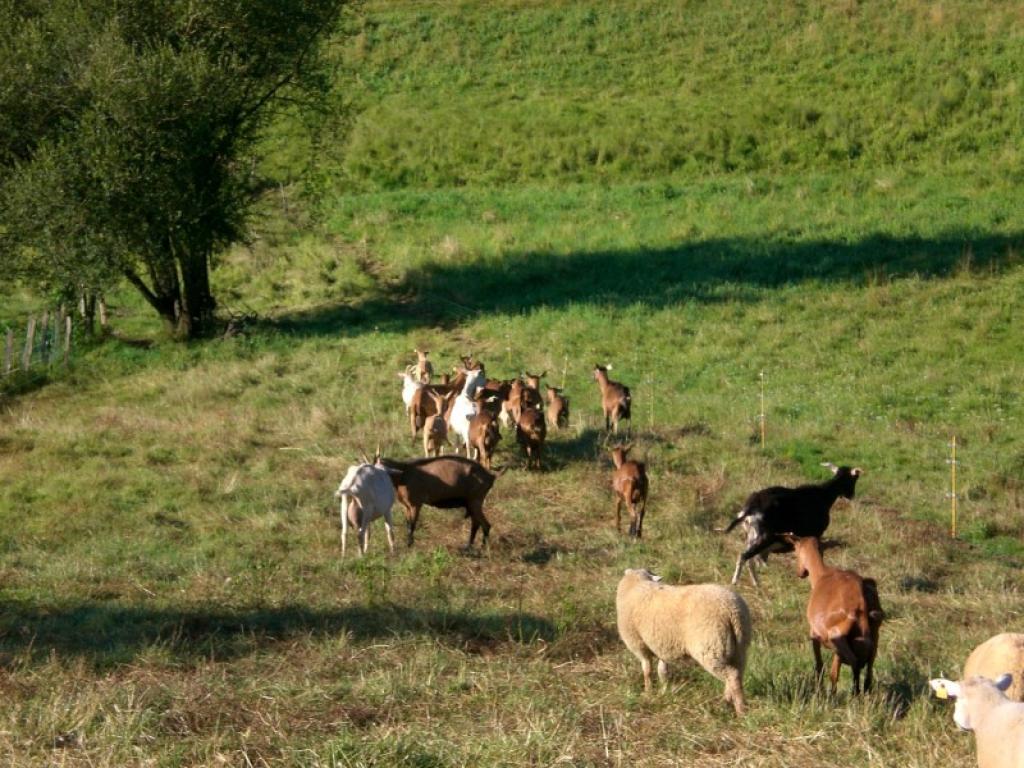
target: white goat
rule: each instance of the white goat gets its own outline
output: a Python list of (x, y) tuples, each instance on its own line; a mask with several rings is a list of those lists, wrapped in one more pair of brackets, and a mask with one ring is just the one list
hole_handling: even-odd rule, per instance
[(1010, 701), (1003, 693), (1012, 685), (1012, 675), (1004, 674), (996, 682), (981, 676), (975, 676), (956, 682), (940, 678), (931, 680), (930, 684), (938, 698), (955, 698), (954, 720), (961, 729), (975, 732), (979, 768), (1019, 768), (1024, 762), (1024, 703)]
[(405, 406), (406, 414), (410, 410), (414, 394), (424, 385), (407, 372), (397, 374), (398, 378), (403, 379), (402, 398)]
[(462, 391), (455, 399), (449, 419), (449, 427), (461, 438), (466, 450), (466, 456), (470, 456), (471, 447), (470, 440), (470, 423), (478, 410), (478, 405), (474, 398), (477, 390), (485, 383), (486, 379), (483, 370), (468, 370), (465, 383)]
[(342, 558), (345, 556), (348, 525), (350, 523), (357, 529), (360, 554), (365, 554), (368, 543), (368, 528), (370, 523), (378, 517), (383, 517), (390, 550), (394, 554), (394, 543), (391, 510), (395, 500), (395, 492), (390, 476), (393, 471), (379, 464), (364, 463), (349, 467), (345, 476), (335, 493), (335, 498), (340, 500)]

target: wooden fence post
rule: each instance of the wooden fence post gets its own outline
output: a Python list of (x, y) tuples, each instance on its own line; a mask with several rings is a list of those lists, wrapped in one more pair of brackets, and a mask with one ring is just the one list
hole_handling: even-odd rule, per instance
[(69, 364), (72, 334), (72, 316), (69, 314), (65, 316), (64, 337), (63, 363), (66, 368)]
[(26, 340), (22, 362), (22, 370), (26, 372), (29, 370), (32, 356), (36, 324), (36, 319), (34, 316), (29, 318), (26, 335)]
[(49, 361), (49, 311), (45, 310), (42, 315), (39, 327), (39, 357), (44, 367), (48, 365)]
[(7, 328), (5, 336), (5, 348), (3, 372), (5, 377), (11, 373), (13, 357), (14, 339), (14, 333), (12, 329)]

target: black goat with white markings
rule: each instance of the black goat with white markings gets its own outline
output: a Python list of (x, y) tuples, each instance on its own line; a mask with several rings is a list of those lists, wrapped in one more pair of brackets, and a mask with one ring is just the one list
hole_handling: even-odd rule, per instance
[(757, 578), (751, 558), (760, 556), (763, 562), (769, 552), (788, 551), (793, 548), (783, 538), (784, 533), (800, 537), (821, 537), (830, 523), (830, 509), (840, 496), (849, 499), (854, 497), (856, 481), (864, 471), (859, 468), (822, 463), (834, 473), (832, 479), (819, 484), (810, 484), (792, 488), (777, 486), (763, 489), (750, 495), (737, 516), (725, 530), (728, 532), (742, 522), (747, 528), (746, 547), (738, 558), (731, 584), (737, 584), (743, 564), (747, 564), (752, 581), (758, 586)]

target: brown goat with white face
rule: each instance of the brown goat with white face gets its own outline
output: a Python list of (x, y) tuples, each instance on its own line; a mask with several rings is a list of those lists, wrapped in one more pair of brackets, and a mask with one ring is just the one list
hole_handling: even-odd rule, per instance
[(815, 661), (815, 670), (819, 680), (823, 671), (821, 652), (822, 645), (834, 652), (830, 675), (832, 693), (836, 693), (841, 663), (851, 666), (853, 677), (853, 694), (860, 693), (860, 670), (865, 669), (864, 691), (870, 691), (873, 680), (873, 664), (877, 652), (879, 629), (884, 615), (879, 602), (876, 581), (862, 577), (852, 571), (832, 568), (825, 565), (821, 556), (819, 540), (815, 537), (784, 537), (795, 548), (797, 574), (802, 578), (810, 577), (811, 591), (807, 608), (807, 615)]
[(599, 386), (601, 393), (603, 413), (605, 417), (606, 431), (611, 430), (614, 426), (614, 432), (618, 433), (618, 425), (620, 420), (631, 419), (631, 395), (629, 387), (609, 379), (607, 373), (612, 367), (595, 364), (593, 375)]
[(560, 389), (549, 386), (546, 389), (547, 407), (546, 411), (548, 426), (555, 430), (567, 427), (569, 422), (569, 402), (568, 398), (562, 395)]
[(520, 413), (515, 429), (517, 442), (522, 446), (527, 458), (527, 469), (541, 469), (541, 458), (546, 435), (546, 427), (543, 414), (537, 408), (525, 407)]
[(610, 451), (615, 467), (612, 476), (612, 485), (616, 498), (616, 529), (621, 532), (621, 512), (624, 503), (630, 516), (629, 536), (641, 539), (649, 485), (644, 463), (627, 459), (627, 453), (632, 448), (631, 444), (614, 448)]

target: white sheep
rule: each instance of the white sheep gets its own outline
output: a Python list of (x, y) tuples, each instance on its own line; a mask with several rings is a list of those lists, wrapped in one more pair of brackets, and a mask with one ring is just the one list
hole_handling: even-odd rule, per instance
[(391, 510), (395, 500), (395, 492), (390, 476), (393, 472), (379, 464), (364, 463), (349, 467), (345, 476), (335, 493), (335, 498), (340, 500), (342, 558), (345, 554), (348, 525), (350, 523), (357, 529), (360, 554), (365, 554), (368, 543), (368, 529), (370, 522), (383, 516), (390, 550), (394, 554), (394, 543)]
[(714, 584), (671, 586), (659, 583), (661, 578), (644, 569), (627, 569), (618, 586), (616, 599), (619, 636), (641, 663), (646, 691), (651, 687), (651, 661), (657, 656), (659, 679), (664, 687), (667, 683), (667, 662), (691, 656), (707, 671), (725, 683), (725, 700), (733, 705), (737, 715), (743, 715), (745, 704), (742, 682), (752, 630), (749, 608), (741, 597), (730, 589)]
[(963, 680), (978, 675), (995, 680), (1005, 673), (1012, 675), (1013, 682), (1005, 695), (1012, 701), (1024, 701), (1024, 634), (1016, 633), (1002, 633), (987, 640), (972, 651), (965, 662), (962, 675)]
[(1004, 674), (996, 681), (980, 676), (975, 676), (956, 682), (940, 678), (931, 680), (930, 685), (939, 699), (952, 698), (956, 700), (954, 720), (961, 729), (975, 732), (979, 768), (1020, 768), (1024, 763), (1024, 703), (1010, 701), (1003, 693), (1012, 685), (1012, 675)]

